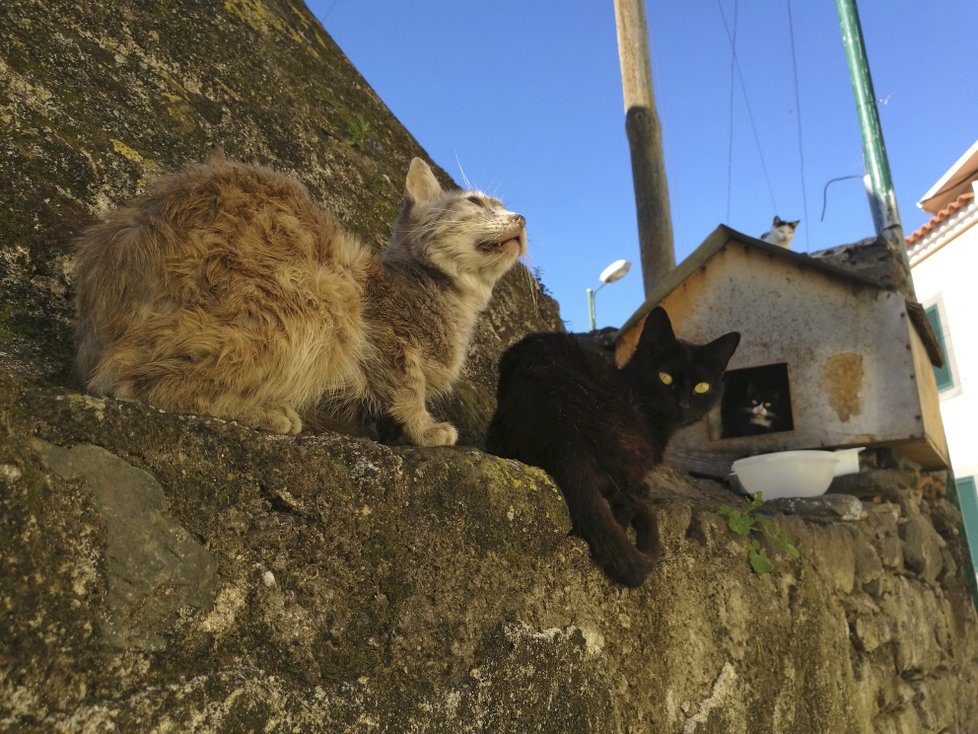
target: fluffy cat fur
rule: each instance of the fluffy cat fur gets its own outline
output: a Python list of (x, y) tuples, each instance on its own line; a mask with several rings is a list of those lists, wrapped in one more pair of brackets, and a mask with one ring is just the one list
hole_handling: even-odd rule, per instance
[(168, 410), (207, 413), (275, 433), (298, 434), (307, 415), (344, 430), (385, 415), (400, 424), (408, 441), (421, 446), (451, 445), (458, 439), (454, 425), (433, 418), (425, 404), (430, 397), (449, 392), (462, 366), (477, 317), (487, 305), (494, 285), (526, 250), (525, 219), (479, 191), (444, 191), (425, 162), (417, 157), (410, 163), (402, 206), (386, 249), (380, 255), (342, 230), (335, 220), (314, 204), (303, 185), (287, 175), (214, 157), (206, 163), (159, 179), (147, 196), (119, 209), (83, 234), (77, 247), (77, 372), (92, 393), (142, 400)]
[[(667, 312), (657, 307), (647, 317), (634, 355), (622, 368), (616, 368), (609, 356), (566, 333), (531, 334), (508, 350), (501, 359), (496, 411), (488, 431), (487, 448), (495, 454), (540, 467), (549, 473), (566, 498), (575, 533), (588, 541), (594, 559), (612, 579), (630, 587), (640, 586), (660, 553), (656, 525), (644, 482), (649, 471), (662, 461), (667, 442), (676, 429), (702, 418), (719, 399), (723, 372), (741, 337), (733, 331), (706, 345), (693, 345), (675, 338)], [(635, 531), (635, 545), (627, 535), (630, 525)]]
[(790, 249), (790, 244), (800, 220), (790, 221), (781, 220), (779, 216), (776, 215), (773, 220), (772, 225), (770, 230), (760, 236), (760, 239), (766, 242), (780, 246), (786, 249)]

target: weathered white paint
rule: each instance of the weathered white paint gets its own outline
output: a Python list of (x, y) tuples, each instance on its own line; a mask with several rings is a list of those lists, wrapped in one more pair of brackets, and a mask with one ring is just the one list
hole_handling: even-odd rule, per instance
[(941, 312), (954, 387), (940, 393), (940, 408), (946, 430), (952, 467), (957, 477), (978, 475), (978, 356), (978, 341), (976, 327), (978, 316), (978, 226), (978, 204), (973, 200), (915, 243), (910, 252), (913, 282), (919, 300), (926, 307), (937, 304)]

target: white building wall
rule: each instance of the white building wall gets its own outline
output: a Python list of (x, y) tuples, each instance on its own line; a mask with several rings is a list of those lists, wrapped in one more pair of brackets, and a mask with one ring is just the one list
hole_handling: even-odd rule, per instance
[[(974, 201), (939, 226), (932, 236), (945, 232), (953, 236), (917, 263), (912, 250), (912, 277), (918, 300), (926, 307), (938, 302), (945, 333), (945, 345), (949, 353), (954, 387), (940, 392), (941, 410), (953, 469), (956, 477), (978, 476), (978, 225), (978, 205)], [(920, 243), (926, 251), (926, 239)]]

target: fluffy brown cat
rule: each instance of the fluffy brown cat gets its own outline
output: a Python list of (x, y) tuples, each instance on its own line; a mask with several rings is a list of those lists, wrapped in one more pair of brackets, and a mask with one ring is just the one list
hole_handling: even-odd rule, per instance
[(437, 421), (426, 408), (428, 398), (449, 392), (463, 364), (476, 319), (487, 305), (494, 285), (526, 250), (525, 220), (482, 192), (443, 190), (426, 163), (417, 157), (410, 163), (402, 208), (382, 255), (357, 241), (313, 203), (305, 188), (293, 178), (262, 168), (231, 162), (218, 155), (206, 163), (160, 179), (147, 196), (117, 210), (83, 234), (77, 247), (77, 368), (86, 387), (96, 394), (142, 399), (163, 409), (211, 414), (275, 433), (299, 433), (304, 415), (344, 429), (386, 415), (398, 422), (409, 441), (421, 446), (454, 445), (458, 435), (453, 424)]

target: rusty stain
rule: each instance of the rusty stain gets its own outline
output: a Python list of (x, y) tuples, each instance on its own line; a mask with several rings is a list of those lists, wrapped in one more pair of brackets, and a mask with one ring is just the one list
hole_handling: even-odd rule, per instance
[(822, 370), (821, 386), (834, 410), (842, 422), (846, 422), (853, 416), (862, 413), (862, 403), (860, 392), (864, 373), (862, 355), (853, 353), (840, 353), (827, 358)]

